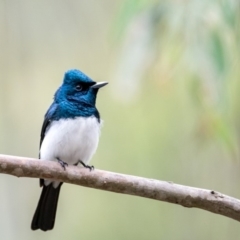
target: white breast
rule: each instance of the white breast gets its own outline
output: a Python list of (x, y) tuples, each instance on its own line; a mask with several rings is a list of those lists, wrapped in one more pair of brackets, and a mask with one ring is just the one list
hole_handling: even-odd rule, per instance
[(69, 164), (76, 164), (80, 160), (87, 164), (90, 160), (95, 152), (98, 144), (100, 132), (100, 125), (95, 117), (90, 117), (86, 118), (82, 117), (79, 117), (74, 119), (64, 119), (52, 122), (49, 128), (46, 133), (40, 149), (40, 158), (44, 160), (52, 160), (56, 161), (58, 157), (63, 161)]

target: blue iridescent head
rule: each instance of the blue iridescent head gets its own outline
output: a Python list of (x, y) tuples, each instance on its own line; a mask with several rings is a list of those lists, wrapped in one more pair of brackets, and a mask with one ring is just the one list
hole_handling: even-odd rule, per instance
[(82, 72), (76, 69), (74, 69), (66, 72), (64, 76), (63, 83), (56, 93), (55, 92), (54, 100), (57, 102), (67, 101), (79, 103), (84, 102), (90, 104), (94, 106), (96, 101), (96, 96), (99, 88), (103, 87), (108, 83), (106, 82), (101, 82), (97, 83), (87, 76)]

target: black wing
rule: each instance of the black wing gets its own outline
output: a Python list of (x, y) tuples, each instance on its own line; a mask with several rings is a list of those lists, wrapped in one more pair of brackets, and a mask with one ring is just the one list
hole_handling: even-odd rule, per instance
[[(45, 115), (44, 120), (41, 131), (40, 140), (40, 145), (39, 149), (40, 148), (45, 136), (46, 131), (48, 128), (51, 122), (54, 118), (55, 112), (56, 114), (57, 106), (59, 106), (55, 103), (52, 103)], [(40, 156), (39, 157), (40, 159)]]
[[(40, 138), (40, 147), (38, 148), (41, 148), (41, 145), (44, 139), (45, 135), (45, 134), (47, 130), (50, 125), (51, 121), (54, 120), (54, 116), (56, 112), (57, 108), (58, 105), (56, 103), (52, 103), (45, 115), (44, 117), (44, 121), (42, 126)], [(40, 186), (43, 186), (44, 180), (42, 179), (40, 179)], [(40, 150), (39, 153), (39, 158), (41, 158), (40, 155)]]

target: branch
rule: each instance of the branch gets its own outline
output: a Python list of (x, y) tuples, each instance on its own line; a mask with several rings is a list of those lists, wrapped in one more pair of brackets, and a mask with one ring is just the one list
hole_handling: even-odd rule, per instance
[(0, 173), (8, 174), (19, 177), (43, 178), (56, 180), (77, 185), (119, 193), (138, 196), (167, 202), (181, 205), (192, 209), (193, 207), (202, 209), (231, 218), (240, 222), (240, 200), (234, 198), (215, 191), (185, 186), (168, 182), (144, 178), (99, 170), (90, 171), (87, 169), (74, 166), (68, 166), (65, 171), (58, 163), (50, 161), (44, 161), (37, 159), (19, 157), (4, 155), (0, 155)]

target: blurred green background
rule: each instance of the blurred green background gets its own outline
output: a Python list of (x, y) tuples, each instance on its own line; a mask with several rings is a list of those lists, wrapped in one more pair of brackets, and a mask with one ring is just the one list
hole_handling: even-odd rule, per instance
[[(240, 199), (240, 166), (239, 162), (240, 122), (239, 80), (240, 74), (240, 4), (238, 0), (146, 0), (58, 1), (0, 0), (0, 153), (37, 158), (41, 125), (45, 112), (50, 104), (54, 93), (61, 83), (65, 71), (72, 68), (78, 68), (97, 81), (107, 81), (111, 83), (99, 93), (97, 105), (104, 122), (99, 148), (92, 161), (96, 168), (128, 174), (170, 181), (191, 186), (216, 190)], [(214, 239), (218, 240), (238, 239), (240, 235), (240, 224), (233, 220), (196, 209), (189, 209), (174, 205), (131, 196), (117, 194), (65, 184), (61, 192), (56, 222), (54, 230), (46, 233), (39, 231), (30, 231), (30, 224), (41, 190), (36, 179), (17, 178), (0, 174), (0, 225), (1, 239), (13, 240), (18, 239), (105, 239), (178, 239), (187, 240)]]

